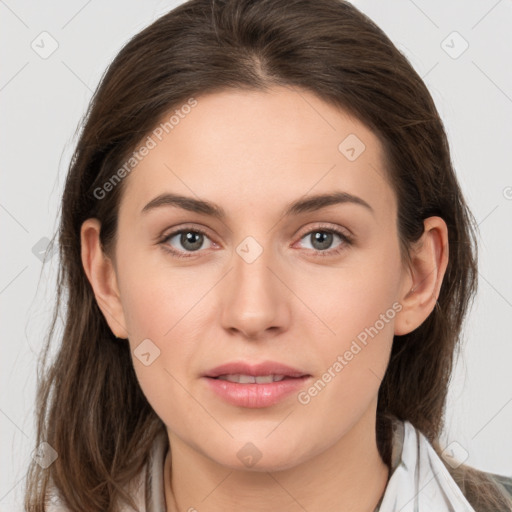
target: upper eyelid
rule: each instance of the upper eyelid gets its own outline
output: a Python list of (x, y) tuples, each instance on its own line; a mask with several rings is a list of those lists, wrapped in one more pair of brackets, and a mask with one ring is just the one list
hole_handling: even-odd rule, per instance
[(186, 225), (170, 228), (167, 234), (167, 228), (160, 237), (166, 239), (167, 238), (172, 235), (175, 235), (180, 232), (189, 230), (190, 231), (195, 231), (209, 233), (212, 231), (210, 229), (202, 225), (188, 224), (184, 224)]
[[(347, 231), (347, 234), (352, 234), (350, 230), (344, 226), (334, 225), (333, 223), (323, 222), (317, 222), (316, 225), (299, 230), (295, 232), (303, 231), (305, 233), (316, 229), (335, 230)], [(164, 237), (169, 236), (185, 230), (196, 231), (211, 232), (211, 229), (204, 226), (191, 223), (176, 227), (171, 229), (167, 235), (161, 235)]]
[(326, 230), (327, 231), (339, 232), (348, 238), (351, 238), (353, 235), (351, 231), (348, 228), (340, 226), (335, 226), (331, 224), (325, 223), (319, 223), (321, 224), (311, 227), (306, 228), (302, 231), (301, 229), (300, 233), (302, 233), (301, 238), (306, 235), (312, 233), (310, 232)]

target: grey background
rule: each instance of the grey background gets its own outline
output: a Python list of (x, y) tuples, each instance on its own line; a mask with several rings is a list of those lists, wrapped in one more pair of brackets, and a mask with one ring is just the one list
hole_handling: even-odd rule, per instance
[[(77, 125), (105, 68), (130, 37), (178, 3), (170, 1), (82, 0), (45, 2), (0, 0), (1, 51), (0, 100), (2, 173), (0, 191), (0, 224), (2, 232), (0, 278), (1, 338), (0, 377), (0, 511), (21, 510), (25, 473), (35, 444), (33, 406), (35, 395), (36, 361), (49, 320), (54, 297), (57, 255), (43, 265), (39, 257), (55, 230), (62, 188), (74, 143)], [(467, 457), (466, 463), (487, 471), (512, 475), (512, 380), (511, 376), (512, 262), (511, 220), (512, 216), (512, 66), (512, 0), (430, 0), (371, 1), (358, 0), (353, 2), (385, 31), (426, 81), (446, 126), (452, 150), (452, 156), (465, 196), (480, 226), (480, 288), (465, 331), (465, 338), (450, 390), (446, 427), (442, 440), (458, 457)], [(44, 59), (52, 44), (59, 47)]]

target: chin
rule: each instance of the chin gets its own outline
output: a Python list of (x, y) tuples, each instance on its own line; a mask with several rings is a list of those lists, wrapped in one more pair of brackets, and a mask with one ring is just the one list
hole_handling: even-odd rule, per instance
[[(248, 442), (236, 442), (236, 448), (228, 447), (216, 456), (209, 456), (219, 464), (231, 469), (239, 471), (242, 470), (253, 472), (273, 472), (286, 470), (296, 466), (306, 459), (306, 455), (302, 450), (299, 454), (297, 449), (292, 447), (274, 446), (273, 443), (255, 442), (256, 443)], [(230, 457), (226, 459), (226, 453), (232, 452), (233, 449), (236, 457)]]

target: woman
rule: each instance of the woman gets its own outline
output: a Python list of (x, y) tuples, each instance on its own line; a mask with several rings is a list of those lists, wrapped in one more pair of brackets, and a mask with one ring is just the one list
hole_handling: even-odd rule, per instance
[(90, 105), (64, 190), (60, 234), (61, 268), (58, 303), (64, 290), (68, 293), (65, 329), (59, 350), (39, 386), (38, 458), (29, 469), (26, 510), (79, 510), (214, 511), (283, 509), (317, 511), (512, 510), (511, 479), (478, 471), (447, 455), (439, 444), (449, 379), (461, 326), (476, 287), (475, 228), (452, 167), (444, 128), (425, 84), (381, 30), (349, 3), (338, 0), (192, 0), (169, 12), (133, 38), (110, 65)]

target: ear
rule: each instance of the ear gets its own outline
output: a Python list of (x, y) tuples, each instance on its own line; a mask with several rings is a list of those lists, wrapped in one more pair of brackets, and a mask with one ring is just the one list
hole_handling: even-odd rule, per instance
[(81, 225), (81, 257), (83, 266), (88, 279), (94, 292), (96, 300), (110, 328), (116, 337), (121, 338), (128, 338), (128, 334), (123, 310), (121, 302), (115, 269), (111, 259), (103, 252), (100, 241), (100, 234), (101, 224), (99, 220), (95, 218), (89, 218)]
[(442, 218), (435, 216), (424, 219), (424, 232), (420, 239), (414, 244), (410, 251), (411, 259), (401, 290), (400, 303), (403, 307), (395, 317), (395, 335), (403, 335), (413, 331), (423, 323), (435, 307), (448, 263), (449, 254), (448, 233), (447, 225)]

